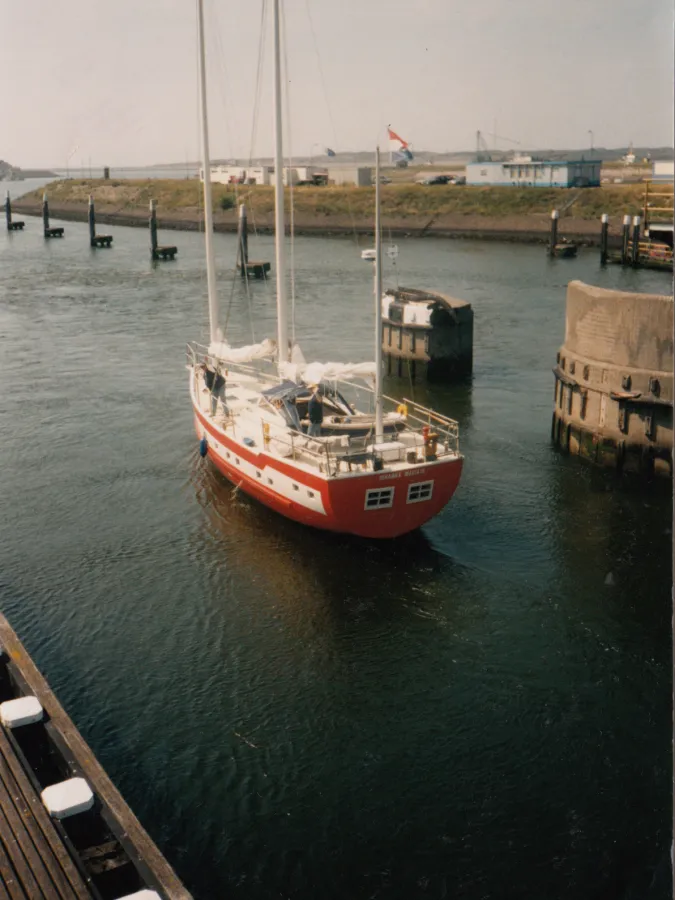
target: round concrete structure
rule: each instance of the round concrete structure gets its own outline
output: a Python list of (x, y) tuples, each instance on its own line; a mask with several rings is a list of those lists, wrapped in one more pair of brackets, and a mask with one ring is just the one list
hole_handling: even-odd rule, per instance
[(564, 450), (617, 470), (673, 476), (673, 298), (669, 296), (632, 293), (602, 289), (573, 280), (567, 289), (565, 341), (557, 355), (552, 438)]

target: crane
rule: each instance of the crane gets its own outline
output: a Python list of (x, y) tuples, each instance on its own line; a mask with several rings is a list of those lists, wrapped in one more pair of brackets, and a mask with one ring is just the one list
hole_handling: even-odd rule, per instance
[[(476, 132), (476, 157), (477, 161), (491, 161), (492, 159), (487, 143), (483, 136), (483, 134), (480, 130)], [(509, 138), (491, 133), (484, 133), (489, 137), (493, 138), (495, 142), (495, 151), (496, 149), (496, 141), (499, 140), (504, 141), (516, 145), (521, 146), (521, 142)]]

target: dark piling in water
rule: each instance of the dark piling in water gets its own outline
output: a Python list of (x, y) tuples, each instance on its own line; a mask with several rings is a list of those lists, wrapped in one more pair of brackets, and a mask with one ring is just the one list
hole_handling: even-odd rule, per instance
[(20, 220), (13, 221), (12, 216), (11, 203), (9, 189), (7, 192), (5, 203), (5, 210), (7, 229), (9, 231), (23, 230), (25, 222)]
[(609, 219), (608, 214), (602, 214), (601, 221), (600, 257), (601, 266), (606, 266), (608, 259), (608, 246), (609, 224)]

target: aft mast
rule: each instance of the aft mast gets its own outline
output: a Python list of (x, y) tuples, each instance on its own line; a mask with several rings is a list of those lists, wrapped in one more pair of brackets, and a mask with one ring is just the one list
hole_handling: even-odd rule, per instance
[(375, 302), (375, 363), (376, 367), (375, 382), (375, 443), (381, 443), (383, 439), (383, 409), (382, 386), (382, 264), (380, 210), (380, 150), (378, 145), (376, 149), (376, 166), (375, 173), (376, 177), (375, 196), (376, 203), (375, 218), (375, 282), (374, 286)]
[(278, 359), (279, 365), (289, 360), (286, 294), (286, 277), (284, 243), (285, 235), (282, 130), (281, 81), (279, 0), (274, 0), (273, 7), (274, 39), (274, 92), (275, 176), (275, 231), (277, 310), (278, 325), (277, 329)]
[(201, 130), (205, 226), (205, 237), (209, 310), (210, 336), (211, 344), (219, 339), (218, 314), (218, 305), (213, 240), (213, 222), (209, 148), (207, 109), (204, 30), (203, 0), (197, 0), (198, 17), (200, 91)]

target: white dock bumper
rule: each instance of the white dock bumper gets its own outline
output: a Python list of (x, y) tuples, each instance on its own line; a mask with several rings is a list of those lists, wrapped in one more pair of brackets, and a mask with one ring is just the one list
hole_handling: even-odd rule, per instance
[(21, 726), (38, 722), (42, 720), (43, 716), (43, 709), (38, 699), (33, 696), (27, 696), (4, 702), (0, 704), (0, 719), (5, 726), (9, 728), (16, 728)]
[(42, 791), (41, 798), (50, 815), (60, 819), (91, 809), (94, 802), (94, 795), (84, 778), (72, 778), (49, 786)]
[(117, 899), (119, 900), (161, 900), (160, 896), (155, 890), (144, 889), (134, 893)]

